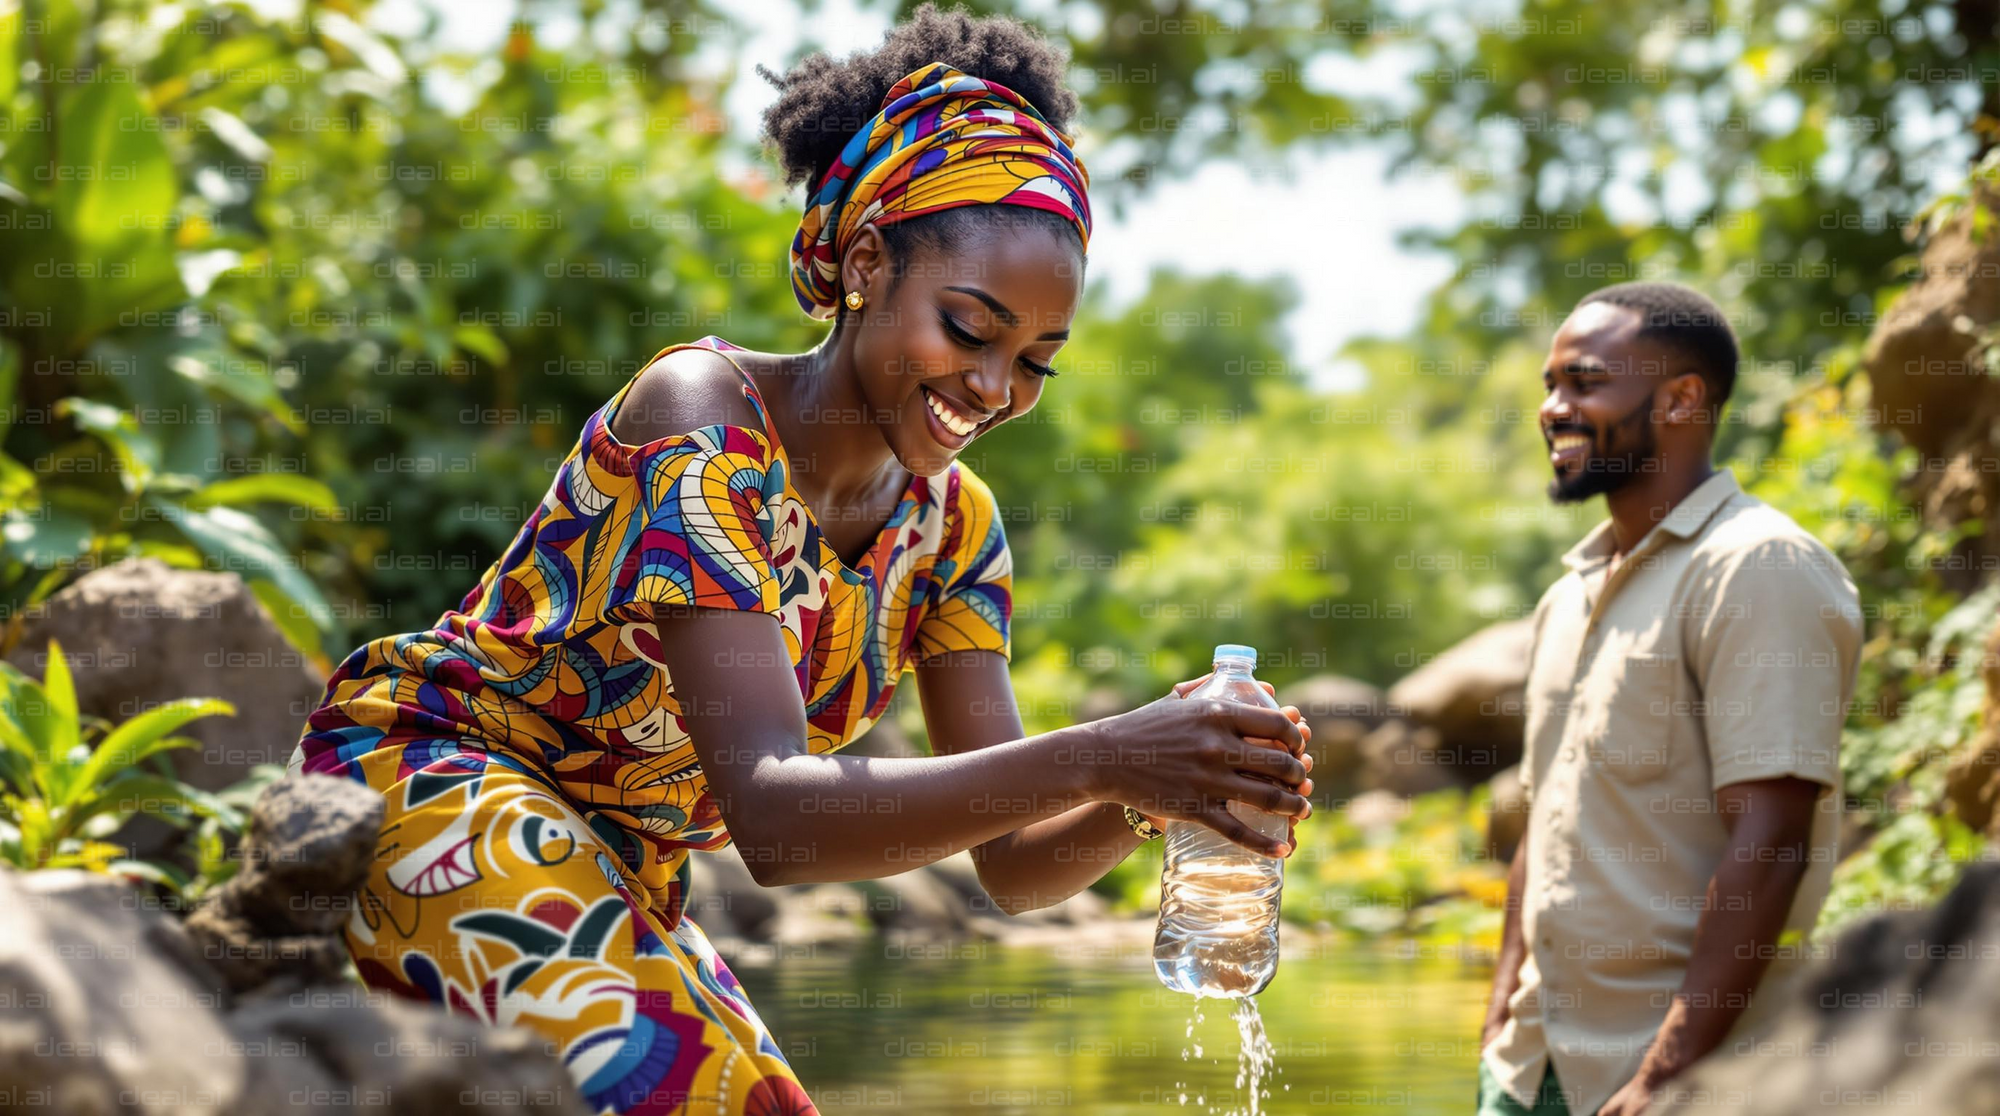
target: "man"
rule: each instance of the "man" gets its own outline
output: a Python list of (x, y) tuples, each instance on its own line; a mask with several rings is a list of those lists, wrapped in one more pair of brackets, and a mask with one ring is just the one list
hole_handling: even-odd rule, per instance
[(1604, 495), (1610, 517), (1564, 557), (1570, 571), (1538, 603), (1528, 679), (1524, 781), (1531, 799), (1527, 834), (1513, 861), (1499, 969), (1482, 1041), (1480, 1112), (1637, 1116), (1665, 1083), (1732, 1035), (1743, 1036), (1766, 1018), (1799, 966), (1799, 949), (1827, 893), (1836, 856), (1841, 791), (1837, 749), (1862, 637), (1856, 588), (1834, 555), (1789, 518), (1741, 491), (1731, 472), (1711, 466), (1713, 431), (1736, 378), (1737, 344), (1721, 312), (1708, 298), (1678, 285), (1634, 282), (1594, 292), (1575, 309), (1553, 339), (1539, 419), (1554, 474), (1549, 495), (1566, 504)]

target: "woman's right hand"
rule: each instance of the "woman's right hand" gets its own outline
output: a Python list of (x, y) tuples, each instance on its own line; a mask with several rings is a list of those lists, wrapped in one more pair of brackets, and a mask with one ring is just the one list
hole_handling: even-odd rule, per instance
[(1203, 824), (1238, 844), (1267, 856), (1287, 856), (1290, 846), (1247, 825), (1226, 809), (1230, 800), (1294, 819), (1309, 816), (1311, 783), (1302, 757), (1307, 735), (1287, 711), (1210, 698), (1184, 699), (1194, 682), (1144, 707), (1082, 726), (1093, 734), (1090, 792), (1094, 799), (1125, 804), (1153, 818), (1176, 818)]

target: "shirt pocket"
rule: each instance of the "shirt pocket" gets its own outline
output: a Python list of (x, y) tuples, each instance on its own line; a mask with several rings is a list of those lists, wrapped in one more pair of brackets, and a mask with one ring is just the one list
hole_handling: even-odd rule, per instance
[(1682, 659), (1675, 655), (1636, 653), (1627, 655), (1610, 679), (1603, 723), (1589, 745), (1593, 765), (1609, 777), (1626, 782), (1643, 782), (1659, 777), (1673, 763), (1673, 719), (1685, 713), (1680, 694)]

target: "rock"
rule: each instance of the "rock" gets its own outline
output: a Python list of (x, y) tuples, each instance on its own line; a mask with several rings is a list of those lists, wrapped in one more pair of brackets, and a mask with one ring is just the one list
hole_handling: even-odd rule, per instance
[(970, 851), (953, 854), (918, 871), (949, 888), (961, 903), (965, 914), (964, 928), (970, 935), (993, 940), (1037, 940), (1040, 931), (1048, 928), (1088, 926), (1112, 918), (1108, 902), (1087, 889), (1050, 906), (1009, 914), (996, 903), (978, 880), (977, 870)]
[(187, 932), (234, 993), (244, 994), (288, 973), (308, 983), (339, 980), (348, 959), (337, 933), (353, 909), (354, 895), (373, 858), (385, 806), (380, 795), (351, 780), (320, 774), (289, 774), (266, 788), (255, 802), (241, 852), (242, 866), (237, 874), (202, 898), (186, 921)]
[(185, 929), (198, 948), (203, 959), (223, 977), (232, 993), (250, 993), (276, 982), (287, 979), (308, 985), (340, 982), (345, 974), (349, 956), (341, 939), (334, 935), (306, 935), (268, 936), (244, 918), (229, 915), (212, 906), (204, 906), (189, 914)]
[[(1930, 238), (1920, 255), (1920, 276), (1902, 292), (1873, 329), (1863, 352), (1878, 426), (1895, 431), (1926, 456), (1944, 456), (1975, 411), (1973, 404), (2000, 393), (2000, 388), (1972, 358), (1980, 343), (1981, 328), (2000, 319), (2000, 239), (1987, 234), (1982, 244), (1971, 235), (1971, 205)], [(2000, 203), (1991, 187), (1979, 192), (1978, 201), (1991, 209)]]
[(1365, 764), (1360, 742), (1388, 719), (1385, 695), (1377, 688), (1359, 680), (1325, 673), (1286, 687), (1278, 696), (1283, 704), (1297, 705), (1314, 732), (1308, 748), (1313, 760), (1314, 801), (1318, 805), (1330, 805), (1360, 789), (1360, 780)]
[[(56, 638), (69, 658), (81, 712), (119, 722), (170, 700), (192, 697), (218, 697), (234, 704), (236, 716), (202, 718), (180, 730), (201, 745), (166, 753), (182, 781), (204, 789), (221, 789), (239, 781), (258, 763), (284, 764), (324, 689), (325, 677), (290, 645), (238, 575), (176, 569), (153, 557), (123, 561), (91, 572), (23, 614), (24, 626), (8, 662), (37, 677), (45, 677), (48, 640)], [(154, 856), (178, 841), (177, 831), (156, 819), (140, 818), (114, 839), (133, 848), (136, 857)]]
[(733, 844), (711, 853), (694, 853), (689, 855), (690, 887), (686, 913), (711, 937), (722, 935), (753, 940), (763, 940), (779, 911), (778, 897), (784, 889), (767, 889), (756, 883)]
[(965, 898), (930, 870), (920, 869), (862, 883), (859, 887), (865, 899), (865, 914), (878, 931), (927, 935), (967, 931), (971, 916)]
[(927, 866), (924, 870), (929, 872), (952, 889), (966, 906), (975, 913), (999, 913), (978, 877), (977, 868), (969, 851), (961, 851)]
[(1386, 697), (1380, 689), (1366, 682), (1335, 674), (1321, 674), (1285, 687), (1278, 695), (1282, 704), (1296, 705), (1317, 730), (1319, 723), (1353, 719), (1371, 730), (1389, 718)]
[[(6, 1109), (97, 1116), (171, 1112), (181, 1116), (378, 1116), (579, 1114), (591, 1111), (542, 1037), (526, 1030), (491, 1028), (433, 1005), (397, 1001), (350, 984), (309, 985), (314, 973), (287, 969), (251, 997), (236, 998), (177, 923), (121, 879), (77, 871), (18, 872), (0, 871), (0, 1077)], [(309, 937), (291, 940), (314, 950), (335, 938)], [(246, 932), (242, 940), (268, 948), (282, 945)]]
[(1521, 760), (1525, 722), (1525, 680), (1532, 640), (1532, 621), (1520, 620), (1494, 624), (1461, 641), (1394, 685), (1388, 693), (1390, 709), (1437, 733), (1437, 750), (1444, 762), (1460, 770), (1460, 781), (1478, 782)]
[(1509, 864), (1527, 828), (1529, 801), (1520, 776), (1520, 766), (1516, 765), (1503, 771), (1487, 782), (1490, 792), (1486, 841), (1486, 854), (1490, 859)]
[(1355, 782), (1363, 790), (1384, 790), (1408, 797), (1458, 785), (1461, 781), (1459, 771), (1441, 755), (1439, 735), (1433, 729), (1415, 727), (1408, 721), (1392, 720), (1366, 735), (1359, 744), (1363, 767)]
[(1014, 916), (1014, 921), (1031, 924), (1045, 924), (1080, 927), (1092, 925), (1112, 918), (1109, 902), (1094, 892), (1086, 889), (1054, 905)]
[(240, 900), (239, 907), (255, 925), (270, 933), (335, 933), (350, 913), (346, 905), (305, 903), (309, 897), (345, 897), (360, 885), (376, 855), (377, 838), (385, 812), (383, 797), (364, 785), (345, 778), (315, 774), (289, 774), (264, 789), (254, 805), (243, 848), (244, 870), (230, 882), (229, 892)]
[(1842, 935), (1781, 1006), (1768, 1028), (1727, 1041), (1713, 1054), (1667, 1086), (1649, 1112), (1797, 1116), (1833, 1111), (1912, 1112), (1953, 1116), (2000, 1112), (2000, 1061), (1990, 1054), (2000, 1043), (2000, 1012), (1990, 991), (2000, 982), (2000, 864), (1971, 866), (1951, 893), (1934, 908), (1873, 917)]
[(754, 883), (732, 847), (691, 857), (691, 887), (687, 913), (730, 960), (773, 961), (790, 949), (855, 942), (875, 931), (895, 937), (1038, 941), (1051, 929), (1089, 926), (1112, 919), (1107, 902), (1087, 890), (1052, 906), (1009, 915), (984, 890), (969, 852), (962, 852), (910, 871), (872, 881), (763, 888)]
[(1361, 721), (1346, 719), (1320, 721), (1307, 714), (1306, 718), (1314, 732), (1307, 751), (1313, 760), (1311, 775), (1313, 790), (1310, 796), (1316, 806), (1331, 805), (1352, 795), (1366, 785), (1367, 759), (1363, 744), (1371, 731)]
[[(245, 1002), (229, 1019), (232, 1029), (245, 1043), (260, 1043), (291, 1057), (259, 1059), (252, 1092), (274, 1099), (292, 1096), (328, 1102), (318, 1111), (399, 1114), (451, 1113), (457, 1116), (593, 1112), (546, 1038), (523, 1028), (492, 1029), (474, 1020), (353, 986), (264, 995)], [(300, 1088), (323, 1066), (332, 1083), (315, 1092)]]
[(1952, 532), (1968, 521), (1983, 523), (1986, 530), (1966, 533), (1937, 571), (1947, 584), (1969, 593), (2000, 558), (2000, 382), (1987, 374), (1981, 350), (1992, 327), (2000, 318), (2000, 237), (1974, 238), (1971, 221), (1976, 205), (1993, 212), (2000, 203), (2000, 191), (1981, 185), (1968, 205), (1930, 239), (1920, 254), (1920, 276), (1892, 304), (1870, 334), (1863, 357), (1870, 382), (1869, 411), (1877, 427), (1896, 431), (1924, 458), (1909, 482), (1927, 528)]
[(167, 1099), (152, 1109), (194, 1116), (232, 1113), (244, 1098), (249, 1069), (242, 1060), (212, 1055), (228, 1048), (233, 1036), (219, 1014), (229, 999), (219, 977), (207, 969), (171, 917), (142, 903), (139, 893), (117, 878), (78, 871), (0, 872), (0, 1053), (0, 1092), (10, 1106), (75, 1116), (133, 1112), (128, 1097), (142, 1093)]
[(778, 898), (778, 911), (762, 941), (778, 946), (795, 947), (859, 941), (872, 931), (866, 916), (868, 902), (859, 889), (847, 883), (799, 885), (773, 890), (783, 892)]
[(2000, 771), (2000, 626), (1996, 626), (1985, 646), (1982, 668), (1985, 691), (1984, 706), (1979, 730), (1952, 762), (1947, 773), (1947, 796), (1954, 810), (1966, 824), (1991, 836), (2000, 836)]

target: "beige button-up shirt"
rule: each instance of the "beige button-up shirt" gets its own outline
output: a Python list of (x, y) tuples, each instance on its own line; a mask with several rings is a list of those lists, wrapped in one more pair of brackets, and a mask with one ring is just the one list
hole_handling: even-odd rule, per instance
[[(1575, 1116), (1591, 1115), (1635, 1074), (1683, 979), (1708, 887), (1728, 840), (1713, 792), (1729, 784), (1791, 775), (1826, 785), (1810, 842), (1811, 861), (1789, 909), (1786, 930), (1809, 934), (1827, 893), (1838, 852), (1840, 734), (1854, 682), (1862, 631), (1856, 587), (1835, 555), (1789, 518), (1743, 492), (1727, 469), (1702, 484), (1650, 531), (1614, 571), (1610, 523), (1602, 524), (1564, 557), (1569, 570), (1538, 604), (1527, 686), (1526, 751), (1522, 769), (1530, 797), (1522, 928), (1527, 949), (1507, 1024), (1483, 1056), (1502, 1088), (1530, 1108), (1546, 1067), (1552, 1062)], [(1742, 1035), (1760, 1024), (1800, 967), (1799, 951), (1781, 950), (1733, 1034)]]

